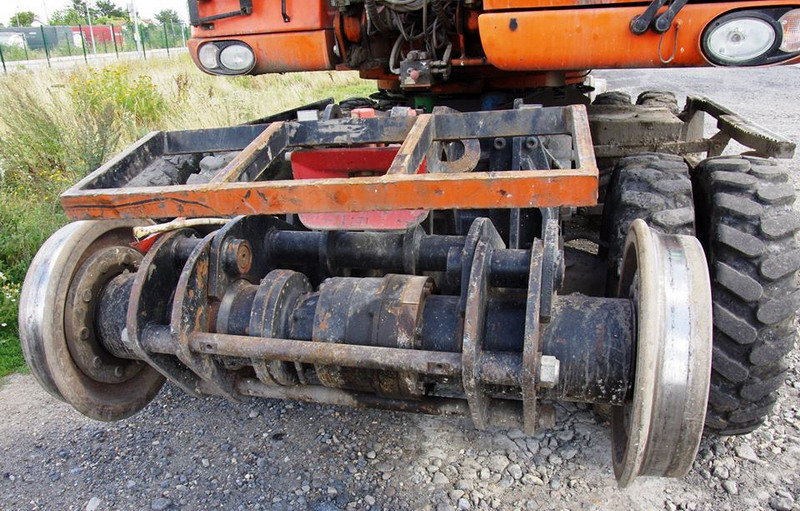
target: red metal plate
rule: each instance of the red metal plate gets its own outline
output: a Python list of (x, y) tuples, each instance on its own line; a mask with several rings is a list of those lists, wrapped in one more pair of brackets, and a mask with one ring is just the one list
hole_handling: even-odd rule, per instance
[[(294, 151), (291, 158), (293, 175), (296, 180), (311, 179), (359, 177), (384, 175), (391, 165), (399, 149), (399, 146), (385, 147), (345, 148), (332, 148), (321, 150), (304, 150)], [(315, 230), (405, 230), (422, 222), (428, 215), (428, 210), (407, 210), (330, 213), (308, 213), (299, 215), (300, 220), (307, 228)], [(425, 172), (424, 161), (420, 169), (420, 174)]]

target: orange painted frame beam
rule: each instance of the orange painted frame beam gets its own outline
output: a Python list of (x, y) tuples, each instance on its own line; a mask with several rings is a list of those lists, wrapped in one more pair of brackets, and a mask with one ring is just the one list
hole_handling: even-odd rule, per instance
[(405, 175), (386, 177), (238, 183), (201, 187), (183, 185), (167, 187), (159, 191), (148, 188), (97, 190), (79, 194), (66, 192), (60, 200), (70, 219), (209, 217), (262, 214), (314, 213), (424, 209), (525, 208), (533, 207), (592, 206), (597, 204), (597, 174), (586, 169), (579, 170), (515, 171), (484, 173)]
[[(131, 176), (129, 168), (111, 161), (60, 196), (62, 204), (70, 219), (209, 217), (261, 214), (326, 213), (427, 209), (462, 209), (591, 206), (597, 204), (598, 176), (585, 106), (574, 105), (565, 107), (459, 114), (439, 114), (413, 119), (386, 118), (382, 138), (395, 143), (403, 137), (397, 126), (406, 125), (404, 143), (392, 165), (397, 171), (382, 176), (299, 180), (256, 181), (259, 172), (253, 165), (258, 161), (263, 169), (275, 158), (283, 157), (277, 148), (300, 147), (319, 144), (352, 146), (358, 144), (334, 142), (341, 139), (340, 134), (330, 132), (338, 121), (322, 121), (318, 123), (275, 123), (267, 127), (244, 148), (236, 159), (207, 184), (133, 188), (102, 188), (99, 183), (114, 183), (113, 172)], [(549, 135), (558, 133), (570, 135), (573, 141), (571, 155), (575, 168), (554, 170), (513, 170), (488, 172), (414, 173), (423, 157), (414, 147), (422, 151), (435, 140), (443, 141), (496, 136), (524, 136)], [(347, 130), (354, 127), (360, 134), (367, 124), (380, 125), (377, 119), (363, 120), (341, 120)], [(136, 150), (158, 139), (156, 134), (137, 143), (133, 152), (115, 161), (135, 160)], [(421, 136), (428, 125), (434, 130), (430, 137)], [(244, 176), (252, 180), (231, 182), (237, 176)]]

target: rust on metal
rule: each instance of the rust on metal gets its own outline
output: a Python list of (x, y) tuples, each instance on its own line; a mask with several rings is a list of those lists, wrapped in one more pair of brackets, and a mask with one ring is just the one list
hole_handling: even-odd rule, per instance
[[(351, 407), (358, 409), (366, 409), (373, 408), (386, 410), (456, 417), (469, 417), (469, 407), (466, 400), (440, 397), (428, 397), (418, 400), (409, 400), (386, 398), (367, 393), (342, 390), (319, 386), (306, 386), (282, 387), (266, 385), (257, 380), (248, 378), (237, 381), (237, 389), (244, 395), (248, 396), (295, 400), (299, 401)], [(503, 401), (502, 405), (493, 407), (491, 411), (491, 423), (509, 427), (518, 427), (521, 423), (517, 403)]]
[(258, 171), (253, 169), (263, 168), (272, 161), (286, 144), (287, 133), (284, 123), (272, 123), (250, 144), (242, 151), (225, 167), (211, 179), (211, 183), (220, 183), (238, 181), (243, 175), (252, 179), (256, 179)]
[(517, 171), (459, 174), (431, 174), (415, 176), (370, 177), (362, 178), (240, 183), (196, 187), (184, 185), (161, 188), (139, 188), (87, 191), (83, 192), (69, 191), (62, 195), (62, 205), (71, 219), (147, 218), (229, 216), (244, 214), (269, 214), (383, 211), (406, 209), (513, 208), (572, 206), (594, 206), (597, 202), (597, 171), (577, 170)]
[[(303, 213), (336, 213), (405, 210), (552, 207), (561, 206), (591, 206), (596, 204), (598, 172), (592, 148), (585, 108), (578, 106), (486, 112), (432, 114), (428, 116), (350, 119), (300, 123), (275, 123), (261, 131), (232, 163), (217, 175), (214, 182), (201, 185), (179, 185), (162, 187), (118, 188), (129, 170), (120, 165), (104, 166), (62, 195), (62, 204), (70, 219), (195, 217)], [(412, 173), (422, 165), (431, 143), (482, 138), (537, 135), (568, 134), (573, 139), (572, 169), (448, 173), (442, 174)], [(404, 142), (392, 163), (389, 174), (381, 176), (297, 180), (253, 181), (284, 149), (331, 145), (340, 146)], [(113, 183), (113, 187), (103, 187), (102, 183)], [(242, 178), (248, 182), (230, 182)]]
[(416, 174), (418, 170), (430, 149), (435, 137), (433, 133), (432, 122), (432, 117), (429, 113), (418, 116), (407, 137), (404, 141), (387, 172), (388, 175), (397, 174)]

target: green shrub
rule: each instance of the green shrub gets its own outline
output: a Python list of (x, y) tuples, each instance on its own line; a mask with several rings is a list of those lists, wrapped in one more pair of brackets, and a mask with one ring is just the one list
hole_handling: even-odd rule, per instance
[(70, 82), (70, 93), (78, 109), (85, 109), (98, 114), (113, 114), (122, 122), (133, 123), (139, 127), (158, 123), (165, 113), (166, 103), (149, 76), (140, 74), (134, 78), (129, 68), (123, 65), (117, 65), (104, 68), (91, 74), (75, 74)]

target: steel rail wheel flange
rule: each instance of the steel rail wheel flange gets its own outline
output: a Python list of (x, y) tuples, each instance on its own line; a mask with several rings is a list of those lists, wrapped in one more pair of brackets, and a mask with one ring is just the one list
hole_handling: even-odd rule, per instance
[[(91, 286), (85, 287), (85, 279), (75, 277), (86, 276), (86, 265), (94, 265), (98, 262), (92, 257), (117, 247), (125, 247), (133, 240), (131, 228), (143, 222), (134, 220), (73, 222), (52, 235), (35, 256), (25, 280), (20, 301), (20, 338), (26, 360), (34, 375), (48, 392), (65, 401), (90, 418), (107, 421), (122, 419), (135, 413), (148, 404), (161, 388), (165, 379), (157, 372), (145, 364), (123, 372), (118, 381), (104, 381), (84, 372), (73, 357), (65, 329), (65, 319), (68, 312), (70, 296), (76, 283), (90, 293), (80, 299), (97, 300), (101, 290)], [(110, 264), (107, 270), (120, 272), (125, 265)], [(94, 363), (116, 362), (110, 354)], [(119, 365), (110, 368), (113, 375)]]
[(711, 369), (712, 331), (710, 284), (703, 250), (695, 237), (675, 235), (661, 235), (650, 229), (642, 219), (632, 223), (626, 242), (618, 291), (619, 296), (633, 301), (636, 312), (635, 378), (630, 401), (624, 406), (615, 408), (612, 420), (612, 449), (615, 474), (620, 487), (626, 487), (638, 476), (682, 477), (690, 469), (697, 452), (704, 425)]

